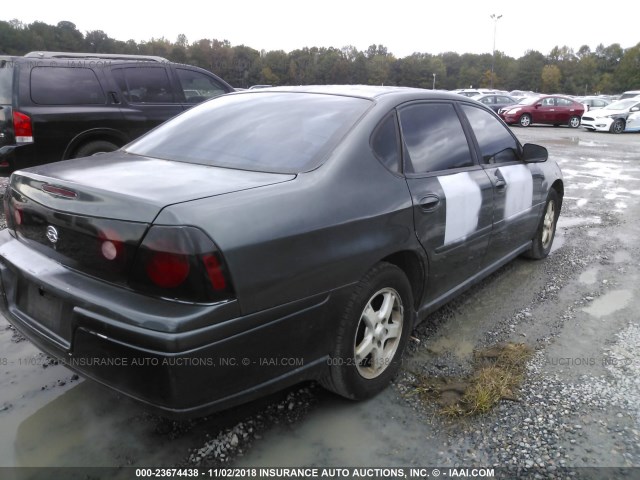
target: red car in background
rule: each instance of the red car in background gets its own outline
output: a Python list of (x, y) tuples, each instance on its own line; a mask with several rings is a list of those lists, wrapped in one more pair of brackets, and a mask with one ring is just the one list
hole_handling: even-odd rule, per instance
[(581, 118), (585, 110), (584, 105), (564, 96), (551, 95), (553, 96), (546, 96), (538, 97), (526, 103), (505, 107), (499, 110), (498, 115), (508, 124), (518, 124), (523, 127), (527, 127), (534, 123), (538, 124), (567, 125), (573, 128), (579, 127), (581, 122)]

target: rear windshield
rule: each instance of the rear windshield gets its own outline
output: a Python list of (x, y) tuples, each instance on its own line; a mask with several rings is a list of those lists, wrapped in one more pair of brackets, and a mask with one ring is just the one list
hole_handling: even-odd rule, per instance
[(12, 90), (13, 62), (4, 60), (0, 60), (0, 104), (5, 105), (11, 105)]
[(127, 147), (128, 153), (170, 160), (247, 170), (282, 173), (297, 173), (309, 170), (317, 166), (372, 104), (368, 99), (319, 94), (259, 91), (255, 93), (226, 95), (213, 99), (190, 110), (161, 126)]

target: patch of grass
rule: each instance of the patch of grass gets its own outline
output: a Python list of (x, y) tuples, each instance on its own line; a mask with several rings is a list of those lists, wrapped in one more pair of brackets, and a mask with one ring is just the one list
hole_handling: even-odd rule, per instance
[(424, 399), (435, 400), (441, 405), (441, 413), (447, 416), (456, 417), (467, 416), (486, 413), (502, 400), (517, 401), (517, 391), (522, 381), (527, 363), (533, 352), (529, 346), (521, 343), (507, 343), (474, 352), (473, 363), (474, 371), (472, 375), (463, 379), (449, 378), (430, 378), (418, 375), (420, 381), (414, 392)]

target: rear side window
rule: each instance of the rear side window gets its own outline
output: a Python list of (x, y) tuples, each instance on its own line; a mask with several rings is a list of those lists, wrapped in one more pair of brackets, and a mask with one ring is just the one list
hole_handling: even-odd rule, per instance
[(463, 105), (462, 108), (470, 123), (480, 148), (483, 161), (486, 164), (511, 162), (518, 160), (518, 145), (508, 129), (497, 119), (489, 113), (481, 109), (468, 105)]
[(200, 72), (181, 68), (176, 69), (183, 92), (188, 103), (198, 103), (204, 100), (227, 93), (227, 90), (218, 82), (214, 79)]
[(403, 138), (406, 146), (408, 159), (405, 163), (405, 172), (410, 173), (425, 173), (471, 166), (473, 162), (468, 143), (461, 124), (452, 104), (434, 104), (413, 105), (402, 109), (400, 113), (400, 122)]
[(12, 102), (12, 88), (13, 66), (13, 62), (4, 61), (0, 61), (0, 105), (10, 105)]
[(114, 70), (114, 76), (121, 90), (123, 96), (131, 103), (156, 103), (161, 104), (172, 103), (176, 103), (175, 96), (165, 67), (133, 67)]
[(399, 172), (400, 158), (400, 153), (397, 129), (397, 123), (395, 115), (389, 115), (377, 128), (372, 136), (371, 145), (375, 154), (386, 167), (393, 172)]
[(80, 67), (34, 67), (31, 72), (31, 98), (34, 103), (42, 105), (71, 105), (104, 104), (106, 99), (100, 83), (93, 70)]

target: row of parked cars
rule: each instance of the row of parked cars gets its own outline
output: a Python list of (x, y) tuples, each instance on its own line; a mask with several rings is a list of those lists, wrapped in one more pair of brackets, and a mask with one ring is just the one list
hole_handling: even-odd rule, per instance
[(574, 97), (562, 95), (539, 95), (532, 92), (510, 92), (524, 95), (520, 97), (515, 97), (505, 92), (495, 91), (459, 90), (456, 93), (470, 97), (492, 108), (507, 124), (527, 127), (533, 124), (567, 125), (572, 128), (577, 128), (581, 126), (589, 130), (617, 133), (640, 131), (640, 91), (628, 91), (619, 96), (617, 101), (612, 102), (609, 98), (596, 96)]
[[(0, 56), (0, 173), (39, 164), (114, 151), (172, 117), (205, 100), (236, 90), (221, 78), (208, 71), (192, 66), (172, 63), (161, 57), (53, 52), (31, 52), (23, 57)], [(579, 127), (583, 112), (606, 106), (606, 100), (601, 98), (573, 99), (561, 96), (534, 97), (534, 92), (515, 91), (509, 92), (484, 89), (463, 89), (454, 92), (475, 99), (497, 112), (508, 123), (526, 126), (532, 123), (568, 124), (572, 127)], [(581, 124), (587, 128), (618, 132), (638, 130), (637, 106), (625, 103), (622, 109), (617, 105), (612, 113), (584, 117)], [(253, 89), (268, 87), (256, 84)], [(639, 92), (626, 92), (623, 97)]]

